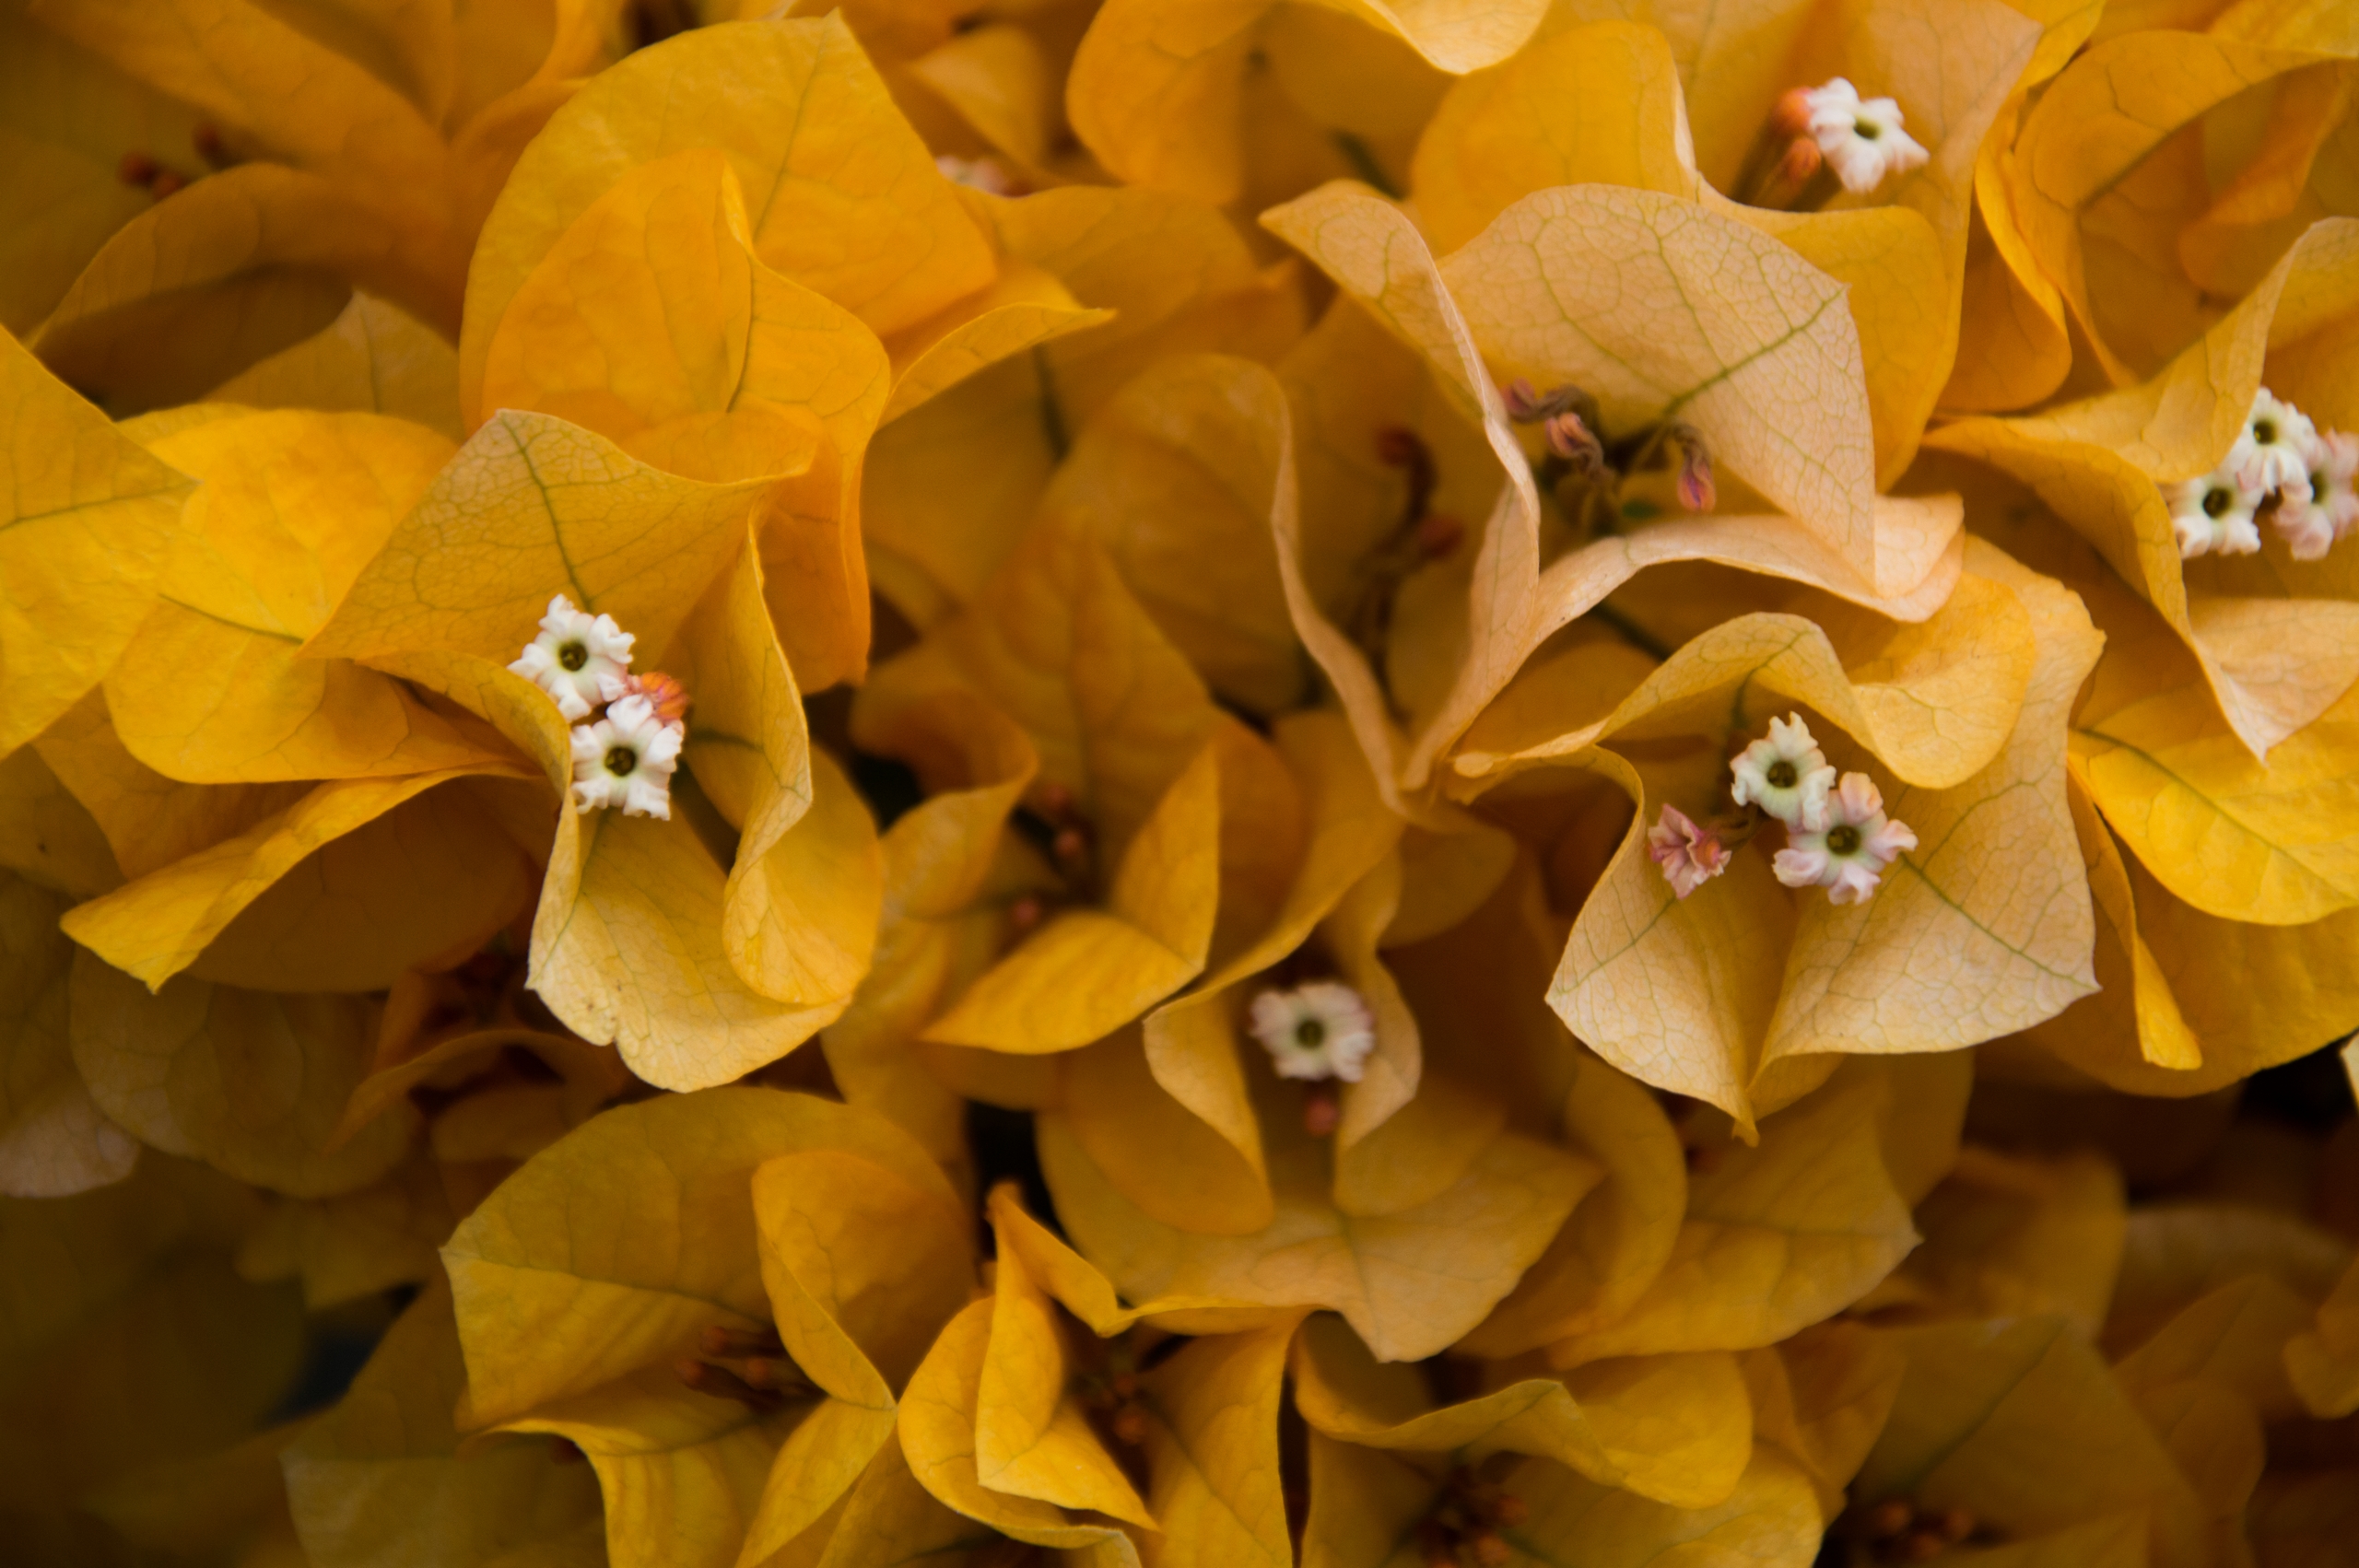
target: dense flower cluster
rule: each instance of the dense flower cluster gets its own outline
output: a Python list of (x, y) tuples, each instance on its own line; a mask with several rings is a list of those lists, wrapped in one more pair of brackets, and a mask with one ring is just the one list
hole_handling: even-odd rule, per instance
[(0, 1560), (42, 1563), (563, 1568), (2311, 1568), (2359, 1554), (2359, 9), (2339, 0), (2067, 5), (2020, 0), (24, 0), (0, 14)]

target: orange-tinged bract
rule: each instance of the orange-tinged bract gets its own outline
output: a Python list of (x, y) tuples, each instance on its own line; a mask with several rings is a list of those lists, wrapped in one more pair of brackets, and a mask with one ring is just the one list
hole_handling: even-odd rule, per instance
[(299, 1568), (2359, 1568), (2359, 22), (2335, 0), (0, 0), (0, 1552), (14, 1563)]

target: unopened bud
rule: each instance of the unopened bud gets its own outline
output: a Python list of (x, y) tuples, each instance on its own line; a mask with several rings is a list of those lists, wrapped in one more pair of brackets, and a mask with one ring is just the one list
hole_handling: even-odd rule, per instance
[(1008, 919), (1011, 926), (1018, 935), (1027, 934), (1038, 928), (1045, 918), (1046, 908), (1042, 900), (1038, 896), (1027, 895), (1016, 899), (1008, 908)]
[(1953, 1543), (1965, 1540), (1974, 1531), (1976, 1519), (1970, 1511), (1962, 1507), (1953, 1507), (1942, 1512), (1933, 1522), (1933, 1526), (1945, 1539)]
[(132, 151), (123, 155), (118, 166), (118, 178), (123, 184), (143, 188), (148, 187), (162, 171), (154, 158), (141, 152)]
[(1059, 863), (1069, 866), (1075, 865), (1086, 860), (1088, 850), (1087, 837), (1079, 827), (1068, 826), (1058, 830), (1051, 842), (1051, 854)]
[(1575, 473), (1588, 477), (1602, 473), (1606, 464), (1600, 439), (1578, 413), (1567, 411), (1551, 415), (1543, 426), (1547, 444), (1555, 455), (1570, 463)]
[(1491, 1507), (1491, 1515), (1497, 1524), (1508, 1527), (1518, 1527), (1525, 1523), (1529, 1516), (1529, 1507), (1520, 1496), (1510, 1493), (1501, 1493)]
[(147, 185), (151, 197), (159, 202), (176, 193), (186, 186), (187, 181), (182, 176), (170, 170), (162, 170)]
[(1901, 1563), (1920, 1563), (1930, 1562), (1942, 1554), (1948, 1544), (1936, 1530), (1919, 1529), (1905, 1537), (1895, 1557)]
[(683, 720), (690, 706), (688, 695), (677, 680), (659, 671), (649, 671), (626, 677), (626, 696), (634, 695), (646, 698), (661, 722), (675, 723)]
[(1700, 432), (1683, 424), (1674, 430), (1672, 439), (1679, 457), (1676, 490), (1681, 506), (1687, 510), (1700, 512), (1712, 510), (1717, 499), (1712, 460)]
[(1546, 411), (1546, 404), (1528, 379), (1518, 377), (1502, 390), (1502, 401), (1510, 418), (1518, 423), (1532, 423), (1543, 416)]
[(1389, 427), (1378, 432), (1376, 439), (1378, 455), (1380, 461), (1391, 466), (1405, 466), (1426, 461), (1428, 456), (1424, 441), (1413, 431), (1403, 427)]
[(1809, 135), (1812, 115), (1811, 88), (1798, 87), (1790, 89), (1780, 96), (1772, 110), (1768, 122), (1769, 133), (1778, 141), (1788, 141)]
[(1819, 171), (1824, 163), (1824, 154), (1814, 140), (1808, 137), (1799, 137), (1789, 146), (1779, 163), (1777, 177), (1779, 181), (1798, 188)]
[(1514, 1553), (1507, 1541), (1495, 1531), (1485, 1530), (1474, 1536), (1471, 1543), (1473, 1555), (1476, 1562), (1485, 1568), (1502, 1568), (1512, 1561)]
[(1315, 1139), (1332, 1136), (1340, 1123), (1341, 1112), (1339, 1094), (1331, 1083), (1315, 1083), (1306, 1093), (1304, 1103), (1304, 1125), (1307, 1132)]
[(1445, 514), (1429, 513), (1417, 523), (1416, 540), (1419, 550), (1428, 559), (1440, 559), (1451, 554), (1462, 539), (1466, 532), (1464, 523), (1458, 519)]
[(1069, 788), (1060, 783), (1045, 781), (1038, 791), (1040, 813), (1052, 820), (1061, 820), (1070, 815), (1074, 808), (1074, 795)]
[(217, 170), (227, 168), (230, 161), (226, 150), (221, 132), (218, 127), (207, 121), (194, 126), (192, 132), (192, 144), (197, 154), (211, 167)]
[(1148, 1433), (1148, 1422), (1144, 1412), (1134, 1406), (1126, 1405), (1116, 1412), (1110, 1423), (1113, 1433), (1122, 1443), (1134, 1446), (1143, 1444)]
[(1860, 1527), (1870, 1540), (1881, 1540), (1897, 1536), (1908, 1528), (1914, 1520), (1914, 1510), (1908, 1503), (1900, 1499), (1891, 1499), (1875, 1506), (1860, 1515)]

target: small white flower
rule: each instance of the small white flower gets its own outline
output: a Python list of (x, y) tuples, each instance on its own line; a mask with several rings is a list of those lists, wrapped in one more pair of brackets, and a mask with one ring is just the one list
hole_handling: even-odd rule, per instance
[(2234, 468), (2233, 460), (2209, 475), (2162, 486), (2182, 557), (2192, 558), (2208, 554), (2236, 555), (2258, 552), (2261, 544), (2254, 516), (2266, 493), (2244, 484)]
[(1353, 989), (1334, 981), (1312, 981), (1293, 989), (1266, 990), (1254, 997), (1250, 1012), (1250, 1029), (1271, 1055), (1280, 1077), (1314, 1082), (1333, 1079), (1356, 1083), (1376, 1044), (1373, 1018), (1361, 997)]
[(2309, 497), (2305, 501), (2282, 500), (2275, 517), (2276, 526), (2288, 542), (2293, 558), (2307, 561), (2324, 558), (2334, 544), (2359, 526), (2359, 490), (2354, 490), (2354, 471), (2359, 471), (2359, 437), (2340, 430), (2313, 435), (2307, 446)]
[(684, 738), (684, 725), (663, 721), (644, 696), (629, 696), (613, 703), (602, 718), (572, 728), (573, 790), (582, 812), (617, 806), (628, 815), (670, 819), (668, 788)]
[(1790, 826), (1815, 828), (1825, 823), (1829, 793), (1836, 785), (1836, 770), (1827, 763), (1801, 716), (1792, 712), (1786, 720), (1770, 720), (1767, 739), (1753, 742), (1731, 765), (1734, 781), (1731, 790), (1737, 804), (1756, 803), (1764, 812)]
[(2223, 470), (2235, 474), (2245, 486), (2263, 497), (2274, 491), (2283, 491), (2288, 501), (2307, 500), (2310, 489), (2308, 451), (2317, 435), (2312, 421), (2290, 404), (2283, 403), (2264, 388), (2258, 392), (2245, 427), (2222, 465)]
[(1893, 174), (1908, 172), (1926, 164), (1931, 155), (1903, 129), (1904, 117), (1895, 99), (1887, 97), (1861, 100), (1852, 84), (1839, 76), (1802, 95), (1808, 110), (1808, 130), (1845, 189), (1857, 194), (1872, 192)]
[(1830, 802), (1826, 826), (1821, 831), (1789, 828), (1788, 848), (1779, 850), (1772, 862), (1778, 880), (1789, 887), (1828, 887), (1831, 904), (1864, 902), (1878, 887), (1882, 873), (1900, 853), (1917, 848), (1918, 838), (1906, 825), (1886, 818), (1878, 789), (1865, 774), (1846, 773)]
[(562, 593), (551, 599), (538, 636), (508, 669), (534, 681), (556, 701), (563, 716), (571, 721), (586, 718), (594, 708), (623, 696), (634, 637), (622, 632), (610, 614), (594, 615), (577, 610)]

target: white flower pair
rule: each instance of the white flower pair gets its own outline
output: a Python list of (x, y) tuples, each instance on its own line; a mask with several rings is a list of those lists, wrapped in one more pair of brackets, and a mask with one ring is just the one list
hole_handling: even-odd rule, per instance
[(508, 668), (535, 682), (572, 723), (570, 738), (574, 796), (583, 813), (615, 806), (628, 814), (669, 819), (669, 785), (685, 736), (684, 724), (663, 711), (665, 678), (651, 675), (644, 685), (628, 673), (635, 637), (622, 631), (610, 615), (577, 610), (565, 595), (552, 597), (537, 637)]
[(2258, 393), (2243, 431), (2217, 468), (2209, 474), (2163, 487), (2182, 557), (2256, 553), (2261, 546), (2257, 513), (2272, 494), (2279, 498), (2273, 521), (2294, 560), (2323, 559), (2335, 543), (2359, 527), (2359, 490), (2354, 490), (2354, 474), (2359, 472), (2359, 438), (2341, 431), (2318, 432), (2308, 416), (2262, 388)]
[(1774, 870), (1779, 881), (1790, 887), (1825, 886), (1833, 904), (1864, 902), (1880, 885), (1881, 875), (1900, 854), (1918, 847), (1917, 836), (1906, 825), (1887, 818), (1877, 786), (1862, 772), (1836, 775), (1798, 713), (1770, 721), (1768, 738), (1752, 743), (1732, 763), (1732, 795), (1739, 804), (1752, 803), (1787, 825), (1789, 844), (1775, 856)]

